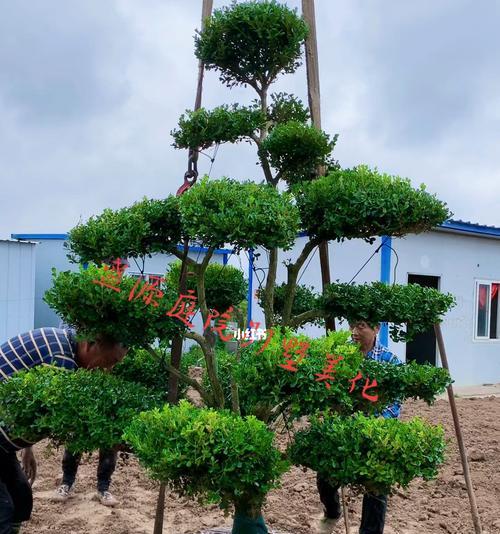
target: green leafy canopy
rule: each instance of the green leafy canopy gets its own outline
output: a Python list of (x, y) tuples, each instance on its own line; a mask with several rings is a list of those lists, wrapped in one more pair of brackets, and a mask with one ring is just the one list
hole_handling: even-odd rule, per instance
[(205, 20), (205, 28), (195, 39), (195, 54), (205, 65), (208, 70), (219, 70), (220, 80), (229, 87), (240, 84), (249, 84), (255, 88), (269, 86), (280, 73), (293, 73), (300, 64), (301, 46), (309, 32), (306, 23), (297, 15), (296, 11), (274, 1), (248, 1), (246, 2), (233, 2), (230, 6), (215, 10), (211, 18)]
[(122, 380), (106, 372), (85, 370), (69, 371), (49, 366), (43, 366), (19, 372), (8, 380), (0, 383), (0, 420), (9, 430), (12, 437), (25, 439), (35, 442), (43, 438), (50, 438), (57, 444), (64, 444), (73, 452), (90, 452), (102, 448), (110, 449), (122, 443), (122, 432), (138, 411), (153, 408), (158, 402), (157, 396), (144, 387), (133, 382)]
[(69, 250), (69, 258), (74, 262), (87, 262), (92, 261), (98, 264), (110, 262), (116, 258), (138, 257), (158, 252), (168, 252), (180, 242), (182, 236), (180, 215), (178, 211), (176, 197), (171, 196), (163, 200), (144, 199), (130, 206), (117, 210), (105, 209), (100, 215), (90, 217), (86, 223), (80, 223), (69, 232), (69, 238), (65, 245)]
[(276, 125), (261, 144), (259, 150), (262, 155), (269, 159), (271, 166), (277, 170), (280, 177), (292, 184), (306, 180), (310, 180), (317, 177), (318, 167), (326, 165), (335, 145), (337, 137), (330, 141), (329, 136), (325, 133), (313, 126), (294, 120), (288, 122)]
[[(158, 338), (162, 340), (170, 340), (178, 332), (182, 331), (184, 325), (176, 319), (165, 315), (175, 305), (178, 294), (163, 283), (157, 287), (163, 292), (163, 297), (155, 299), (158, 305), (148, 304), (142, 298), (129, 300), (129, 296), (138, 281), (126, 275), (122, 277), (119, 286), (119, 292), (99, 284), (102, 279), (109, 281), (109, 270), (90, 264), (86, 270), (81, 266), (79, 272), (66, 271), (57, 273), (53, 268), (53, 287), (45, 293), (44, 300), (67, 324), (74, 327), (80, 335), (93, 339), (102, 335), (118, 340), (127, 346), (151, 344)], [(137, 295), (138, 290), (132, 294)]]
[(365, 166), (360, 166), (352, 169), (340, 169), (332, 171), (329, 175), (300, 185), (295, 188), (298, 207), (300, 211), (303, 228), (311, 236), (329, 240), (340, 240), (358, 238), (373, 241), (376, 235), (402, 236), (409, 233), (417, 233), (430, 230), (448, 219), (451, 215), (445, 204), (426, 191), (423, 185), (418, 189), (414, 189), (409, 180), (380, 173)]
[(179, 206), (185, 231), (193, 238), (208, 246), (219, 247), (227, 243), (237, 248), (254, 248), (258, 246), (269, 248), (278, 247), (289, 248), (293, 244), (299, 224), (299, 216), (290, 194), (279, 192), (271, 186), (248, 182), (240, 182), (227, 178), (212, 181), (205, 177), (179, 197)]
[(217, 107), (209, 111), (203, 108), (195, 111), (188, 111), (179, 118), (179, 128), (170, 132), (174, 139), (174, 147), (179, 148), (206, 149), (213, 145), (227, 142), (235, 143), (243, 139), (251, 139), (265, 123), (265, 118), (261, 110), (253, 107), (245, 107), (235, 104), (230, 107), (225, 105)]
[(407, 422), (402, 422), (396, 419), (370, 418), (358, 414), (351, 417), (342, 417), (335, 415), (322, 418), (313, 418), (309, 429), (298, 432), (290, 449), (291, 458), (295, 464), (311, 468), (336, 486), (350, 485), (361, 486), (364, 490), (377, 495), (387, 495), (397, 484), (405, 488), (415, 477), (421, 477), (427, 480), (437, 477), (437, 469), (444, 461), (445, 442), (443, 427), (431, 425), (420, 418), (415, 418)]
[(176, 492), (217, 503), (224, 509), (242, 502), (245, 508), (253, 504), (257, 507), (261, 506), (268, 491), (277, 486), (280, 475), (287, 470), (288, 465), (273, 444), (274, 435), (264, 424), (253, 417), (242, 418), (226, 411), (197, 408), (182, 400), (178, 406), (165, 405), (162, 409), (156, 409), (137, 415), (123, 435), (133, 448), (134, 452), (153, 478), (169, 484)]
[[(455, 303), (454, 297), (448, 293), (442, 293), (435, 289), (423, 287), (417, 284), (399, 285), (389, 285), (379, 282), (357, 285), (342, 283), (331, 284), (325, 288), (325, 293), (321, 300), (325, 316), (347, 319), (350, 323), (365, 321), (370, 324), (377, 324), (381, 322), (389, 322), (391, 336), (394, 341), (404, 341), (413, 338), (416, 334), (425, 332), (441, 321), (444, 315)], [(402, 329), (406, 326), (406, 332)]]

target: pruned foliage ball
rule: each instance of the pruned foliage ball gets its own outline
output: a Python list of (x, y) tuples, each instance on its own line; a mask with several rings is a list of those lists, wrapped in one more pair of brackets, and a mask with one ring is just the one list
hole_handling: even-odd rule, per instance
[(256, 87), (269, 86), (280, 73), (293, 73), (300, 64), (301, 47), (308, 33), (308, 27), (302, 18), (297, 15), (296, 11), (274, 1), (248, 1), (244, 2), (233, 2), (230, 6), (215, 10), (211, 18), (206, 20), (205, 29), (195, 38), (195, 51), (197, 58), (203, 61), (207, 69), (218, 71), (221, 81), (228, 86), (247, 84)]
[(336, 137), (331, 141), (327, 134), (313, 126), (295, 120), (276, 125), (262, 143), (259, 149), (260, 153), (269, 160), (270, 164), (278, 171), (278, 176), (291, 184), (313, 179), (318, 176), (318, 168), (327, 164), (336, 142)]
[(80, 223), (69, 232), (69, 238), (65, 245), (69, 252), (68, 256), (74, 262), (94, 262), (98, 264), (111, 261), (117, 258), (137, 257), (159, 252), (170, 252), (180, 241), (182, 236), (180, 215), (178, 210), (176, 197), (172, 196), (162, 200), (146, 199), (135, 203), (131, 206), (117, 210), (105, 209), (100, 215), (90, 217), (86, 223)]
[(179, 197), (179, 206), (184, 228), (188, 234), (205, 245), (219, 247), (227, 243), (237, 248), (254, 248), (260, 245), (267, 248), (280, 247), (286, 249), (292, 246), (295, 239), (299, 223), (298, 212), (289, 193), (281, 193), (271, 186), (247, 182), (240, 182), (226, 178), (215, 180), (204, 178)]
[(233, 504), (238, 508), (241, 502), (244, 508), (261, 506), (268, 491), (277, 486), (279, 478), (289, 467), (273, 444), (274, 435), (264, 424), (253, 417), (240, 417), (226, 411), (197, 408), (182, 400), (178, 406), (165, 405), (162, 409), (155, 409), (139, 414), (125, 431), (124, 437), (152, 478), (167, 483), (177, 492), (182, 495), (196, 496), (202, 500), (217, 503), (225, 510)]
[(425, 186), (415, 189), (409, 180), (380, 173), (365, 166), (360, 166), (352, 169), (340, 169), (332, 171), (329, 175), (310, 182), (300, 184), (295, 190), (303, 227), (309, 235), (323, 239), (341, 241), (345, 239), (360, 238), (372, 242), (376, 236), (388, 235), (393, 236), (403, 236), (409, 233), (418, 233), (430, 230), (452, 216), (445, 204), (425, 190)]
[(386, 495), (397, 486), (407, 487), (412, 480), (418, 477), (428, 480), (437, 477), (437, 469), (444, 461), (445, 443), (443, 427), (434, 426), (417, 417), (407, 422), (403, 422), (395, 419), (371, 418), (358, 414), (351, 417), (342, 417), (335, 415), (322, 418), (313, 418), (308, 429), (298, 432), (290, 449), (291, 458), (294, 463), (312, 469), (335, 486), (353, 485), (362, 487), (365, 491), (377, 495)]
[(454, 297), (448, 293), (442, 293), (435, 289), (425, 287), (415, 284), (401, 285), (397, 284), (389, 285), (379, 282), (368, 284), (361, 284), (357, 285), (342, 283), (331, 284), (326, 288), (322, 300), (325, 316), (347, 320), (351, 323), (362, 321), (372, 324), (378, 324), (382, 322), (389, 322), (391, 336), (394, 341), (402, 341), (412, 339), (416, 334), (424, 333), (443, 320), (443, 316), (451, 309), (455, 302)]
[(84, 370), (70, 371), (44, 366), (17, 373), (8, 380), (0, 383), (0, 420), (9, 430), (10, 436), (35, 442), (43, 438), (50, 438), (57, 444), (64, 444), (71, 452), (90, 452), (102, 448), (110, 449), (123, 443), (122, 436), (123, 430), (139, 411), (149, 409), (160, 402), (156, 395), (141, 385), (121, 379), (103, 371), (92, 371)]
[(178, 297), (177, 293), (163, 283), (156, 288), (163, 293), (162, 297), (157, 296), (156, 291), (152, 289), (153, 297), (151, 304), (144, 300), (148, 293), (136, 298), (144, 282), (125, 275), (117, 286), (119, 291), (101, 284), (115, 285), (116, 278), (109, 267), (100, 267), (90, 264), (86, 270), (82, 266), (79, 272), (64, 271), (57, 273), (53, 268), (53, 286), (45, 294), (44, 299), (55, 312), (69, 325), (75, 328), (78, 333), (92, 339), (103, 336), (116, 340), (127, 346), (150, 344), (157, 339), (170, 340), (177, 333), (183, 331), (185, 325), (177, 319), (166, 315), (173, 307)]
[(217, 107), (212, 110), (201, 109), (194, 111), (189, 111), (179, 119), (179, 128), (172, 132), (175, 148), (206, 149), (213, 145), (227, 142), (234, 143), (243, 139), (250, 139), (265, 123), (265, 117), (261, 110), (256, 108), (240, 106), (236, 104), (230, 107), (226, 105)]

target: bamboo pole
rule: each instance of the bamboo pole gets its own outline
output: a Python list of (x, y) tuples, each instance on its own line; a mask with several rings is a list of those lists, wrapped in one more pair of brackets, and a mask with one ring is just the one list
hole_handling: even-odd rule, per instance
[[(309, 34), (305, 43), (307, 80), (308, 86), (308, 97), (312, 123), (316, 128), (321, 129), (321, 108), (318, 53), (317, 43), (314, 0), (302, 0), (302, 10), (303, 16), (309, 28)], [(319, 252), (323, 291), (327, 285), (331, 283), (328, 248), (328, 241), (322, 241), (319, 246)], [(326, 319), (326, 331), (335, 331), (335, 322), (333, 318)], [(320, 168), (320, 176), (325, 173), (324, 168)]]
[[(463, 438), (452, 385), (449, 385), (447, 389), (450, 406), (462, 464), (470, 505), (475, 534), (482, 534), (482, 529), (473, 486), (467, 457), (467, 453)], [(440, 324), (435, 324), (434, 328), (438, 345), (442, 365), (449, 373), (448, 361), (441, 328)]]
[[(162, 534), (164, 521), (165, 505), (166, 485), (161, 482), (158, 494), (153, 534)], [(175, 369), (179, 369), (182, 355), (182, 347), (183, 341), (182, 336), (177, 335), (172, 339), (171, 354), (171, 364)], [(198, 67), (198, 78), (194, 110), (201, 108), (204, 71), (204, 65), (200, 59)], [(168, 390), (168, 402), (173, 404), (178, 401), (178, 396), (179, 378), (170, 372)], [(186, 287), (186, 265), (185, 261), (189, 248), (189, 240), (185, 238), (184, 245), (184, 260), (182, 263), (179, 284), (179, 290), (180, 294), (185, 293)], [(211, 16), (213, 7), (213, 0), (203, 0), (202, 7), (201, 27), (204, 28), (205, 20)], [(190, 152), (188, 158), (194, 161), (198, 160), (198, 151)]]

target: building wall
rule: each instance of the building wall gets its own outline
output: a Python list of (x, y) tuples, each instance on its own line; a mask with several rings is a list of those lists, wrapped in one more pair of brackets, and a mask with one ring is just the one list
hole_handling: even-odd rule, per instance
[[(500, 280), (500, 240), (437, 231), (419, 235), (411, 235), (401, 239), (392, 239), (392, 246), (399, 258), (397, 265), (395, 252), (391, 252), (390, 274), (389, 281), (398, 283), (407, 284), (409, 274), (440, 276), (440, 291), (453, 293), (458, 303), (446, 316), (442, 325), (442, 329), (453, 379), (459, 385), (472, 385), (500, 382), (500, 340), (473, 341), (475, 293), (475, 280), (480, 279)], [(381, 251), (373, 254), (382, 241), (380, 239), (371, 245), (360, 240), (353, 240), (342, 243), (330, 243), (329, 254), (332, 281), (349, 282), (358, 270), (368, 260), (367, 264), (355, 279), (356, 284), (381, 280)], [(317, 251), (299, 282), (321, 289), (321, 278), (319, 256)], [(291, 252), (281, 255), (278, 273), (278, 282), (284, 281), (286, 269), (281, 262), (286, 258), (296, 258), (304, 243), (306, 238), (300, 238)], [(394, 343), (389, 338), (389, 347), (402, 361), (406, 361), (406, 347), (404, 343)], [(253, 294), (252, 305), (252, 318), (264, 324), (263, 313)], [(266, 253), (260, 251), (261, 255), (255, 262), (255, 266), (264, 270), (259, 272), (261, 278), (267, 271), (268, 259)], [(314, 326), (307, 326), (302, 330), (310, 336), (322, 335), (324, 330)], [(253, 287), (258, 288), (259, 282), (254, 274)], [(345, 323), (337, 326), (346, 329)]]
[[(399, 256), (399, 262), (396, 273), (396, 282), (403, 284), (407, 283), (409, 273), (440, 277), (440, 291), (453, 293), (458, 303), (446, 316), (442, 324), (442, 329), (452, 376), (458, 385), (471, 385), (500, 382), (500, 339), (494, 340), (474, 341), (475, 283), (477, 279), (487, 279), (500, 281), (500, 240), (462, 235), (437, 231), (419, 235), (412, 235), (405, 238), (392, 240), (392, 245)], [(391, 342), (389, 347), (404, 358), (405, 346), (401, 343), (396, 344)]]
[(0, 343), (13, 336), (33, 328), (34, 320), (35, 263), (35, 243), (22, 243), (6, 241), (0, 241)]
[[(50, 326), (59, 326), (61, 319), (43, 300), (44, 293), (52, 287), (52, 268), (61, 271), (69, 270), (74, 271), (78, 270), (78, 265), (69, 262), (66, 256), (67, 252), (64, 246), (65, 239), (54, 239), (39, 239), (37, 247), (35, 284), (35, 303), (34, 322), (35, 328)], [(146, 273), (155, 274), (165, 273), (166, 267), (177, 258), (167, 254), (156, 254), (150, 258), (146, 257), (143, 265), (138, 259), (138, 266), (131, 258), (128, 270), (132, 272), (138, 272), (142, 270)], [(203, 252), (192, 251), (188, 255), (195, 260), (200, 261), (205, 257)], [(224, 255), (215, 253), (211, 261), (222, 263)]]
[[(381, 251), (376, 252), (382, 242), (379, 238), (372, 245), (361, 240), (354, 240), (339, 242), (329, 242), (329, 258), (331, 277), (331, 281), (349, 282), (354, 278), (355, 283), (362, 283), (380, 280), (380, 259)], [(304, 265), (299, 275), (299, 283), (314, 287), (315, 291), (320, 292), (322, 287), (321, 271), (318, 248), (316, 248)], [(295, 261), (302, 250), (307, 239), (306, 237), (299, 237), (291, 250), (280, 254), (278, 265), (277, 280), (278, 284), (286, 281), (286, 268), (283, 262), (291, 260)], [(260, 248), (257, 252), (261, 255), (254, 260), (256, 272), (253, 277), (253, 286), (254, 290), (259, 288), (260, 282), (267, 273), (268, 259), (267, 253)], [(264, 316), (253, 291), (252, 300), (252, 317), (254, 321), (258, 321), (264, 324)], [(325, 334), (323, 329), (310, 324), (300, 330), (313, 337)], [(346, 328), (345, 323), (337, 326), (341, 328)], [(361, 268), (361, 272), (356, 275)]]

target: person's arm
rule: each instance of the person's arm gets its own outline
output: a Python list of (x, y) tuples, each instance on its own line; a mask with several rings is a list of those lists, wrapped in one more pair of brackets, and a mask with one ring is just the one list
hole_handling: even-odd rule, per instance
[(31, 485), (33, 484), (36, 478), (37, 470), (37, 464), (33, 449), (32, 447), (27, 447), (21, 451), (21, 462), (22, 468)]

